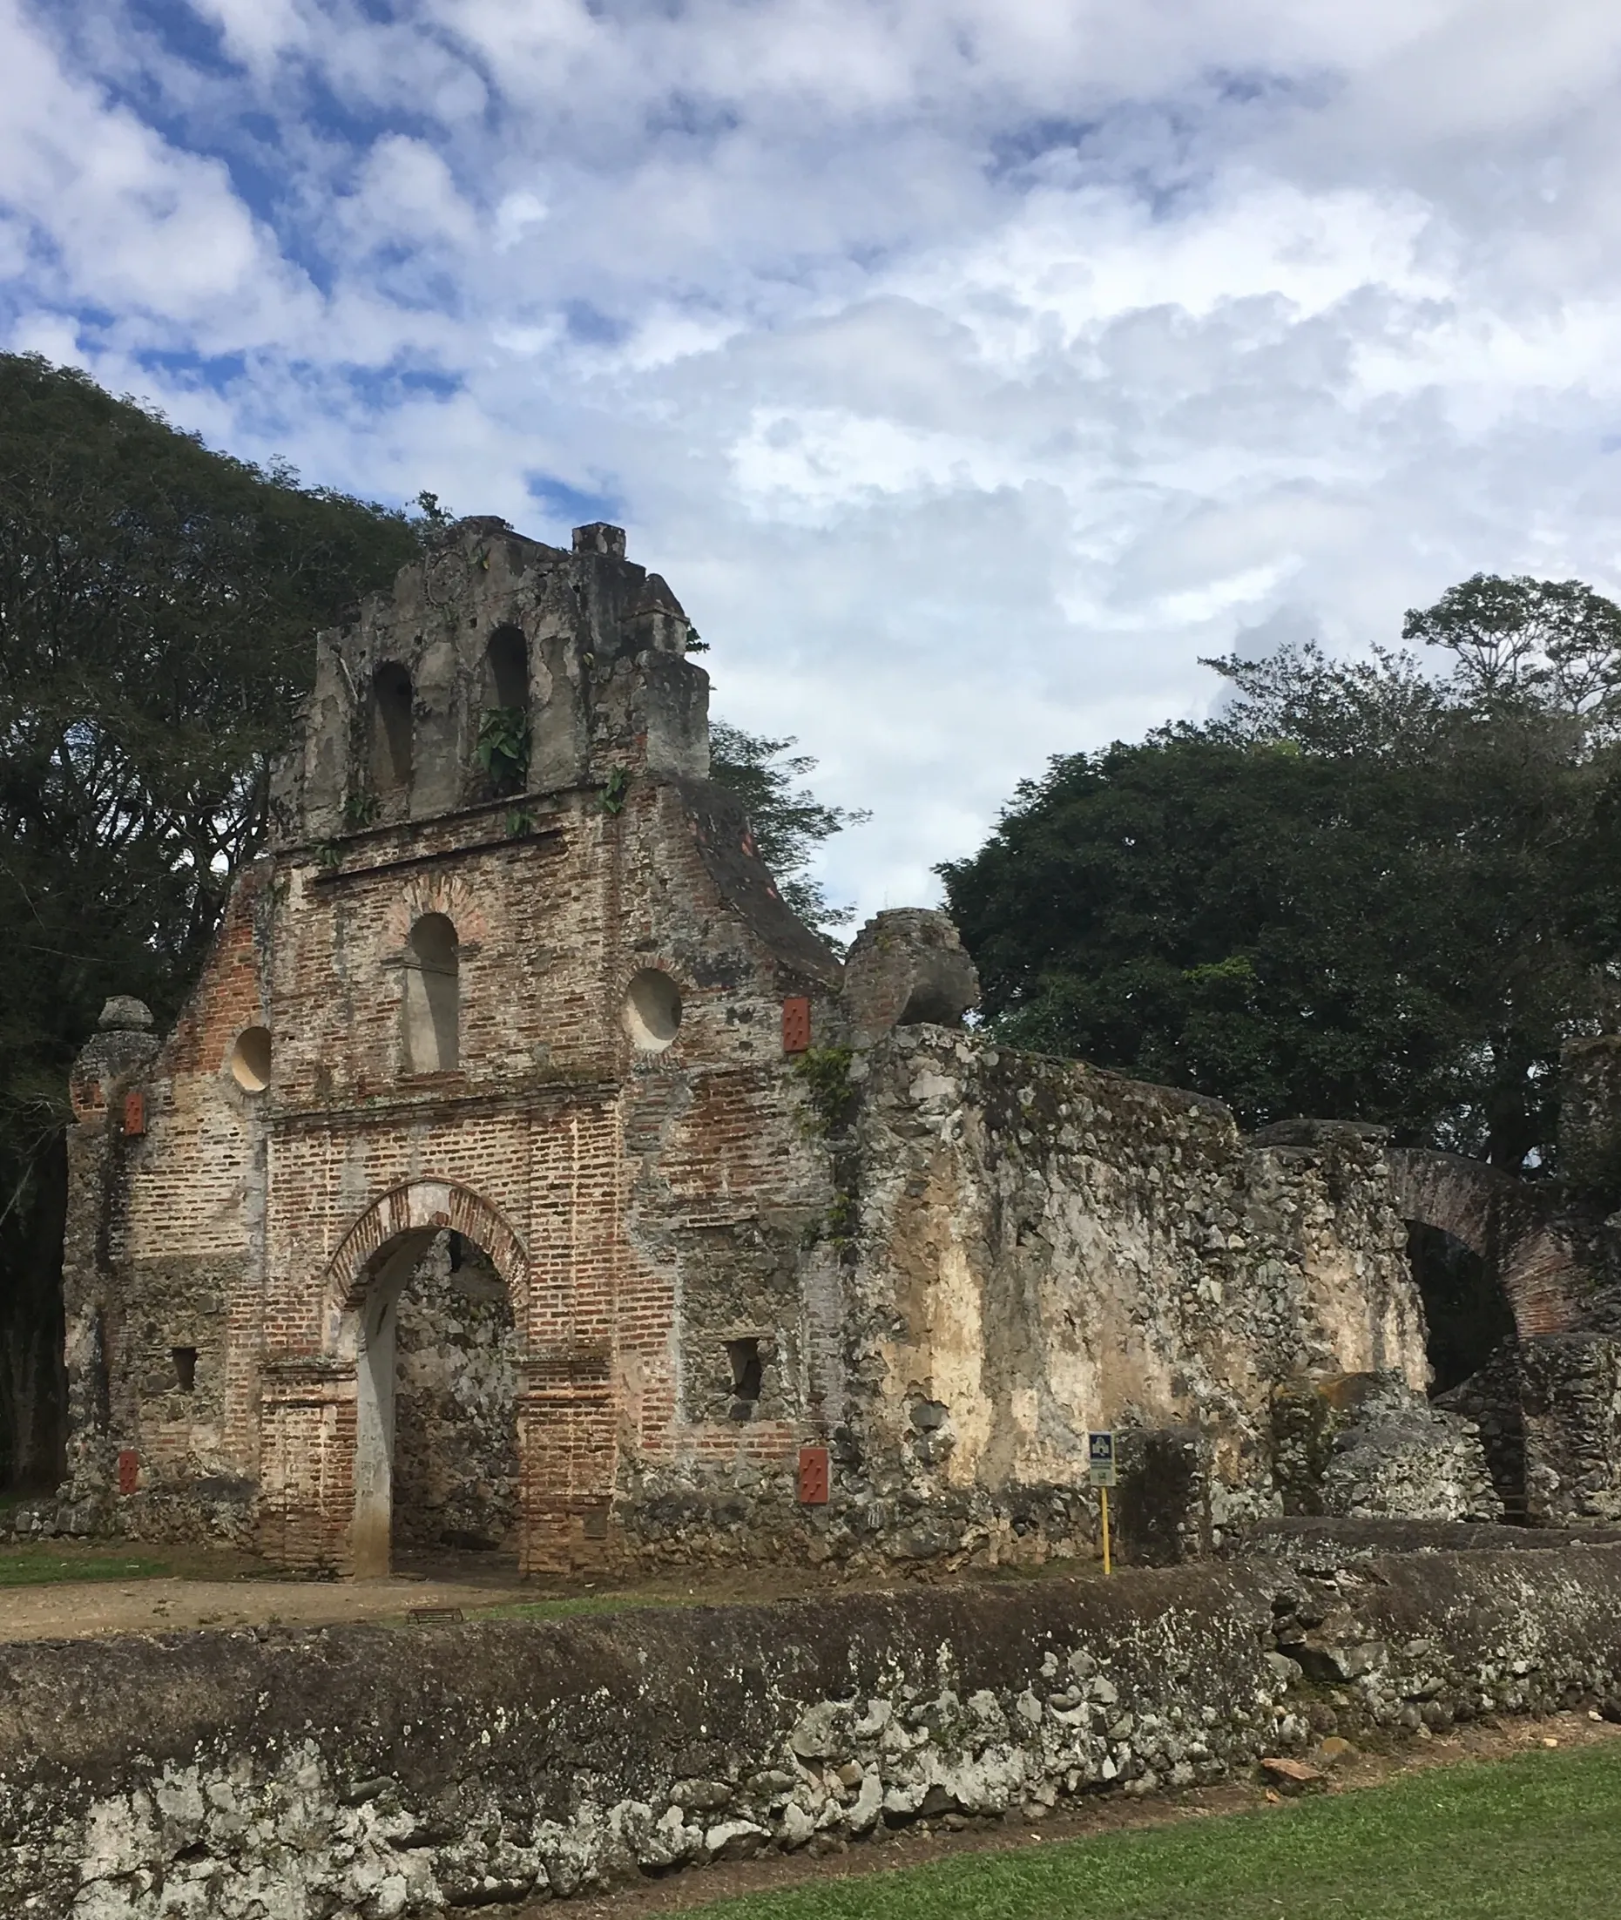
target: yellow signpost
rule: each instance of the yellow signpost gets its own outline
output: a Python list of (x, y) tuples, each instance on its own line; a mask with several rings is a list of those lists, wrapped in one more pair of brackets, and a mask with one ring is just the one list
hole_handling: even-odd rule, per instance
[(1106, 1576), (1112, 1572), (1109, 1505), (1109, 1489), (1116, 1484), (1115, 1436), (1112, 1430), (1088, 1432), (1088, 1475), (1090, 1484), (1099, 1489), (1100, 1519), (1103, 1571)]

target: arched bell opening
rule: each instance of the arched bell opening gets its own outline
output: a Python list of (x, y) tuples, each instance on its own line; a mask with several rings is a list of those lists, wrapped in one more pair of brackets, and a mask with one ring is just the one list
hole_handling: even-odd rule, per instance
[(413, 771), (413, 691), (410, 673), (401, 663), (389, 661), (378, 664), (371, 683), (369, 772), (372, 792), (381, 803), (402, 800), (408, 793)]
[(529, 699), (529, 667), (528, 642), (522, 630), (512, 625), (501, 625), (491, 634), (486, 650), (486, 704), (495, 708), (527, 710)]

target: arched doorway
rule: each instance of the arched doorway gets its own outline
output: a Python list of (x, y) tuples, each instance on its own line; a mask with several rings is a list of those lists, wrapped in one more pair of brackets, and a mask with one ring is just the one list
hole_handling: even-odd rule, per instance
[(1519, 1339), (1568, 1330), (1577, 1322), (1580, 1262), (1549, 1214), (1547, 1196), (1533, 1185), (1468, 1157), (1424, 1149), (1390, 1149), (1387, 1154), (1395, 1210), (1408, 1225), (1438, 1229), (1482, 1261), (1504, 1297)]
[(1425, 1309), (1427, 1354), (1432, 1367), (1431, 1395), (1437, 1397), (1459, 1386), (1486, 1366), (1498, 1349), (1517, 1340), (1516, 1322), (1506, 1293), (1486, 1257), (1444, 1228), (1420, 1221), (1408, 1221), (1408, 1260)]
[(1542, 1196), (1525, 1183), (1478, 1161), (1435, 1151), (1404, 1149), (1389, 1152), (1395, 1206), (1407, 1224), (1410, 1265), (1425, 1308), (1433, 1398), (1439, 1406), (1477, 1422), (1489, 1472), (1508, 1519), (1523, 1520), (1527, 1513), (1527, 1453), (1520, 1341), (1566, 1328), (1574, 1318), (1574, 1256), (1545, 1214)]
[(400, 1294), (395, 1311), (394, 1420), (392, 1459), (391, 1543), (396, 1570), (402, 1555), (441, 1559), (448, 1555), (516, 1557), (519, 1491), (516, 1408), (519, 1375), (515, 1317), (505, 1284), (482, 1249), (453, 1229), (439, 1232)]
[(451, 1182), (416, 1182), (381, 1197), (351, 1229), (332, 1265), (330, 1350), (354, 1367), (353, 1497), (345, 1559), (357, 1578), (388, 1574), (396, 1553), (519, 1552), (521, 1524), (516, 1403), (522, 1366), (522, 1277), (528, 1269), (516, 1236), (489, 1203)]

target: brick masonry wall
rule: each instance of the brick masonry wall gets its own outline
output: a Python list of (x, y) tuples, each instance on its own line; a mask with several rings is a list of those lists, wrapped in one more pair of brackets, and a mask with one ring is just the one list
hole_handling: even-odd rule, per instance
[[(368, 1417), (367, 1361), (357, 1316), (390, 1263), (450, 1226), (492, 1255), (511, 1295), (518, 1383), (514, 1422), (530, 1565), (612, 1551), (605, 1520), (618, 1487), (658, 1460), (721, 1476), (738, 1457), (790, 1462), (806, 1414), (796, 1263), (800, 1225), (816, 1211), (825, 1175), (800, 1133), (781, 1049), (780, 1007), (789, 992), (818, 997), (822, 1026), (837, 965), (783, 910), (735, 812), (700, 780), (702, 708), (673, 694), (681, 626), (667, 589), (609, 557), (575, 559), (475, 536), (368, 609), (354, 632), (325, 638), (305, 749), (277, 778), (282, 843), (238, 889), (199, 991), (146, 1073), (148, 1132), (113, 1174), (110, 1307), (97, 1322), (111, 1403), (103, 1477), (119, 1454), (139, 1460), (139, 1491), (115, 1504), (124, 1525), (152, 1530), (160, 1501), (211, 1474), (259, 1489), (266, 1549), (295, 1565), (343, 1567), (356, 1484), (350, 1455)], [(473, 753), (485, 636), (512, 620), (527, 623), (535, 685), (553, 690), (534, 715), (537, 752), (575, 738), (574, 785), (491, 800)], [(390, 652), (407, 661), (417, 691), (415, 783), (366, 810), (353, 804), (365, 732), (343, 698)], [(426, 913), (449, 917), (456, 933), (459, 1053), (451, 1070), (412, 1073), (401, 1008), (412, 926)], [(770, 1348), (770, 1386), (749, 1433), (711, 1404), (710, 1376), (741, 1320)], [(620, 1017), (629, 981), (651, 969), (677, 985), (680, 1029), (665, 1052), (638, 1051)], [(235, 1038), (249, 1024), (271, 1029), (275, 1055), (268, 1088), (246, 1091), (228, 1069)], [(174, 1349), (196, 1347), (196, 1384), (182, 1395), (171, 1376)]]

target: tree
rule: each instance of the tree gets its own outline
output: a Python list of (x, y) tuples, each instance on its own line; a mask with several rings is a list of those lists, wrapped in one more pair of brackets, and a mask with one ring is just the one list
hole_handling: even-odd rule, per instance
[(848, 924), (854, 908), (832, 906), (809, 869), (817, 849), (835, 834), (870, 817), (866, 810), (847, 810), (822, 803), (807, 787), (795, 785), (814, 770), (817, 763), (811, 756), (791, 754), (795, 739), (758, 737), (717, 718), (710, 729), (712, 777), (737, 795), (748, 814), (762, 858), (771, 870), (788, 905), (805, 923), (823, 929)]
[(1437, 680), (1413, 656), (1381, 652), (1365, 663), (1329, 663), (1315, 648), (1285, 649), (1263, 661), (1212, 660), (1234, 689), (1228, 708), (1205, 726), (1164, 728), (1139, 744), (1055, 759), (1044, 779), (1023, 784), (984, 848), (941, 869), (951, 909), (980, 965), (992, 1023), (1010, 1038), (1227, 1099), (1248, 1126), (1298, 1113), (1389, 1122), (1401, 1137), (1479, 1154), (1504, 1167), (1548, 1170), (1553, 1161), (1558, 1047), (1594, 1020), (1596, 971), (1621, 931), (1621, 770), (1604, 689), (1616, 686), (1621, 611), (1578, 584), (1474, 579), (1407, 621), (1406, 633), (1452, 650), (1453, 671)]
[(1621, 609), (1580, 581), (1539, 581), (1523, 575), (1509, 578), (1477, 574), (1446, 592), (1430, 609), (1408, 611), (1402, 635), (1453, 652), (1457, 684), (1484, 710), (1529, 709), (1572, 719), (1589, 735), (1611, 735), (1621, 714)]
[(405, 516), (221, 455), (131, 401), (112, 398), (82, 374), (26, 356), (0, 356), (0, 919), (9, 935), (0, 962), (0, 1478), (48, 1476), (52, 1438), (31, 1411), (54, 1403), (40, 1376), (58, 1363), (56, 1242), (66, 1070), (108, 993), (134, 992), (165, 1018), (175, 1010), (199, 967), (233, 877), (263, 836), (266, 756), (285, 739), (312, 666), (310, 634), (391, 576), (418, 548)]

